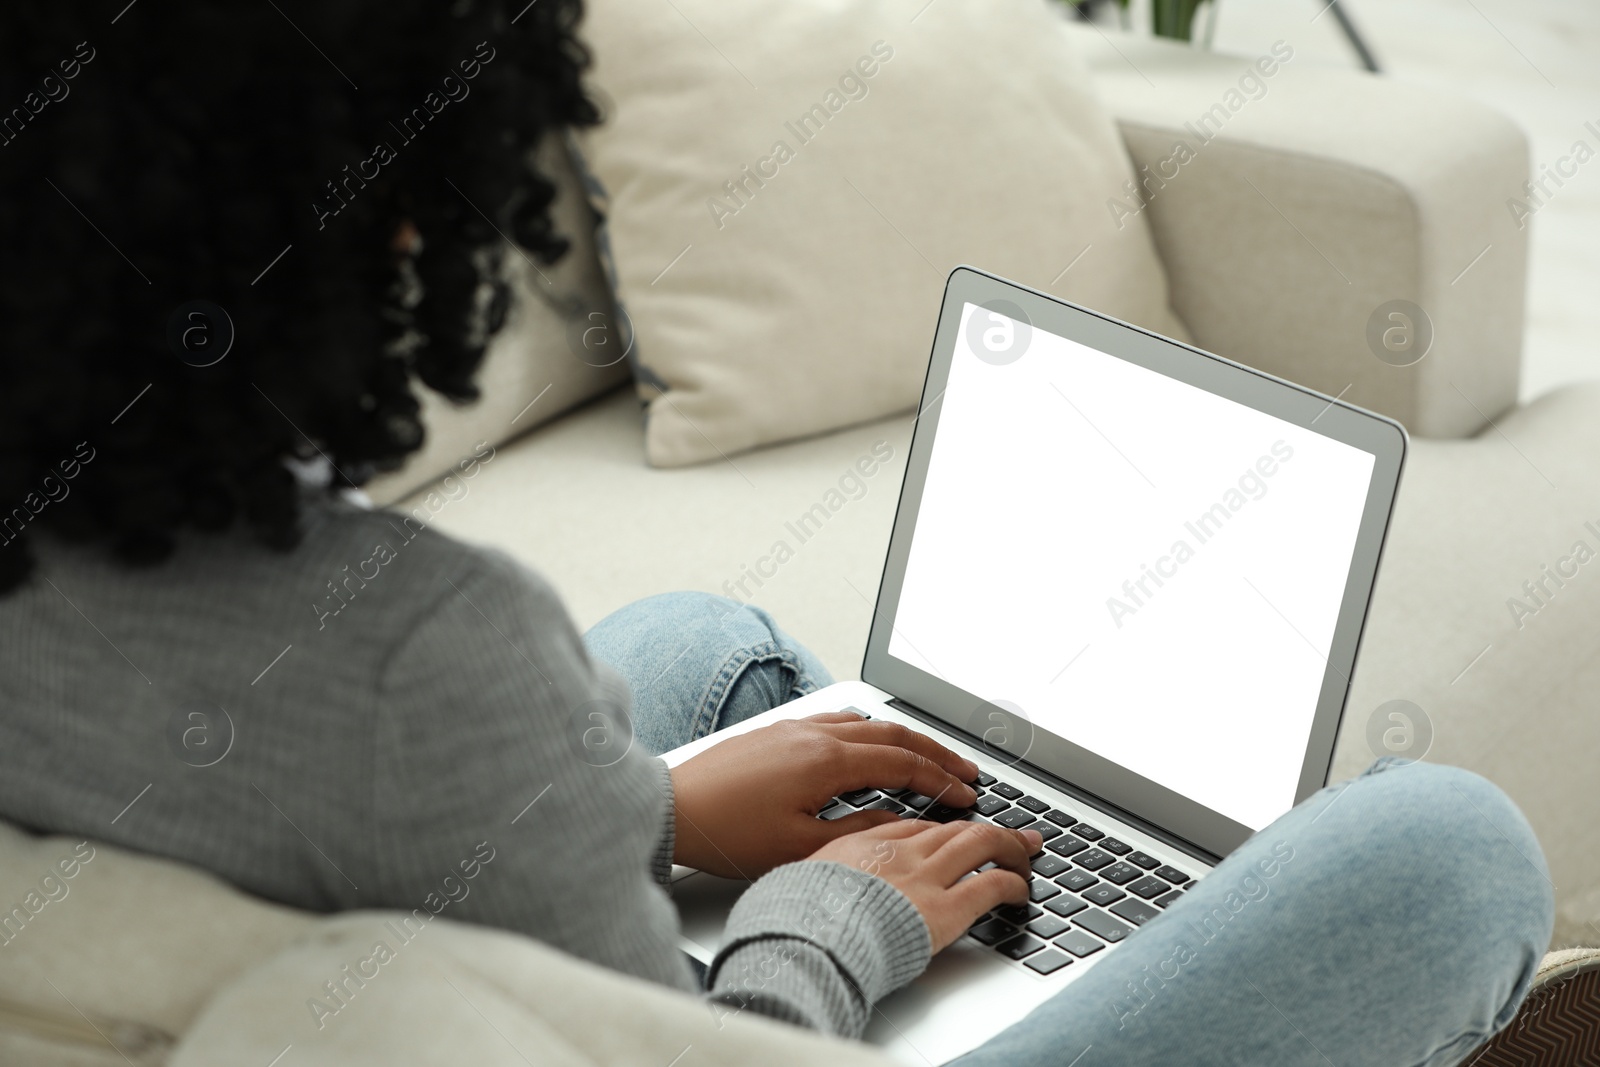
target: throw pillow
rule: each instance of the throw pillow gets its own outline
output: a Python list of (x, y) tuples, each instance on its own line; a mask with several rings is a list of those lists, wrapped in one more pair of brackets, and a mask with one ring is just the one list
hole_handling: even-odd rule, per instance
[(589, 167), (610, 196), (609, 227), (621, 298), (635, 330), (634, 371), (647, 411), (647, 456), (652, 465), (675, 466), (726, 457), (752, 447), (858, 423), (916, 406), (945, 279), (958, 263), (975, 265), (1168, 335), (1188, 336), (1169, 308), (1165, 277), (1143, 216), (1109, 210), (1109, 200), (1128, 201), (1134, 173), (1114, 123), (1100, 105), (1065, 29), (1063, 6), (1046, 0), (797, 0), (768, 4), (591, 0), (584, 32), (597, 58), (591, 84), (608, 117), (582, 141)]

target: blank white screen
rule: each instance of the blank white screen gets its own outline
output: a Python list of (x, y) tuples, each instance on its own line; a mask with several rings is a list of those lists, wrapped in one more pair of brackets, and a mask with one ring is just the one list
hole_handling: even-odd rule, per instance
[(967, 343), (969, 317), (993, 313), (967, 303), (947, 385), (888, 653), (985, 700), (1014, 704), (1037, 725), (1255, 830), (1292, 806), (1374, 464), (1370, 453), (1036, 328), (1022, 357), (1004, 366), (979, 360)]

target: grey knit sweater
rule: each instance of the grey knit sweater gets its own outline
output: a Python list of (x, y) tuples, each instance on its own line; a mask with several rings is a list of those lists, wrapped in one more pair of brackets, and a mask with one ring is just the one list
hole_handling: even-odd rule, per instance
[[(394, 514), (323, 501), (310, 510), (305, 541), (289, 555), (260, 548), (243, 536), (185, 535), (172, 561), (151, 569), (126, 570), (99, 552), (35, 540), (41, 568), (26, 587), (0, 600), (0, 817), (42, 831), (79, 835), (199, 865), (255, 894), (306, 909), (399, 908), (510, 929), (619, 971), (691, 991), (697, 984), (676, 943), (678, 921), (665, 885), (672, 849), (671, 778), (662, 762), (635, 750), (607, 767), (584, 742), (589, 701), (627, 698), (621, 679), (590, 660), (558, 597), (545, 582), (501, 553), (461, 544)], [(741, 899), (708, 983), (714, 1012), (746, 1009), (834, 1033), (859, 1035), (876, 1000), (921, 972), (930, 954), (927, 927), (906, 898), (883, 881), (840, 864), (808, 861), (783, 866), (760, 879)]]

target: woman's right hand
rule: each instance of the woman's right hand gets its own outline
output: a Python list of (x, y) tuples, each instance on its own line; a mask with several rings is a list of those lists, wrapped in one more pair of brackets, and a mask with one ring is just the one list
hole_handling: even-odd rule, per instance
[[(902, 820), (839, 837), (812, 854), (811, 859), (835, 861), (884, 879), (907, 897), (926, 921), (935, 954), (956, 940), (983, 914), (1000, 903), (1026, 904), (1031, 876), (1030, 857), (1039, 851), (1043, 838), (1033, 830), (1010, 830), (991, 824), (966, 821), (942, 824), (921, 820)], [(972, 873), (991, 861), (997, 866), (981, 873)]]

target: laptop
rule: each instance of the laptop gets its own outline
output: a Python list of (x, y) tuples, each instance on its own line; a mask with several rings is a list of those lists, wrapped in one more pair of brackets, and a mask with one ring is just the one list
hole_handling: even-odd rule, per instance
[[(1106, 959), (1248, 837), (1325, 785), (1408, 441), (1398, 422), (967, 266), (949, 275), (859, 681), (841, 682), (667, 754), (673, 765), (737, 732), (842, 707), (923, 731), (981, 768), (976, 808), (957, 811), (903, 790), (865, 788), (831, 801), (821, 819), (873, 806), (916, 818), (987, 820), (1042, 832), (1028, 905), (997, 908), (936, 957), (923, 977), (877, 1004), (865, 1039), (917, 1067), (944, 1062), (981, 1044)], [(746, 884), (678, 867), (671, 887), (683, 920), (683, 949), (705, 963), (716, 953), (729, 910)]]

